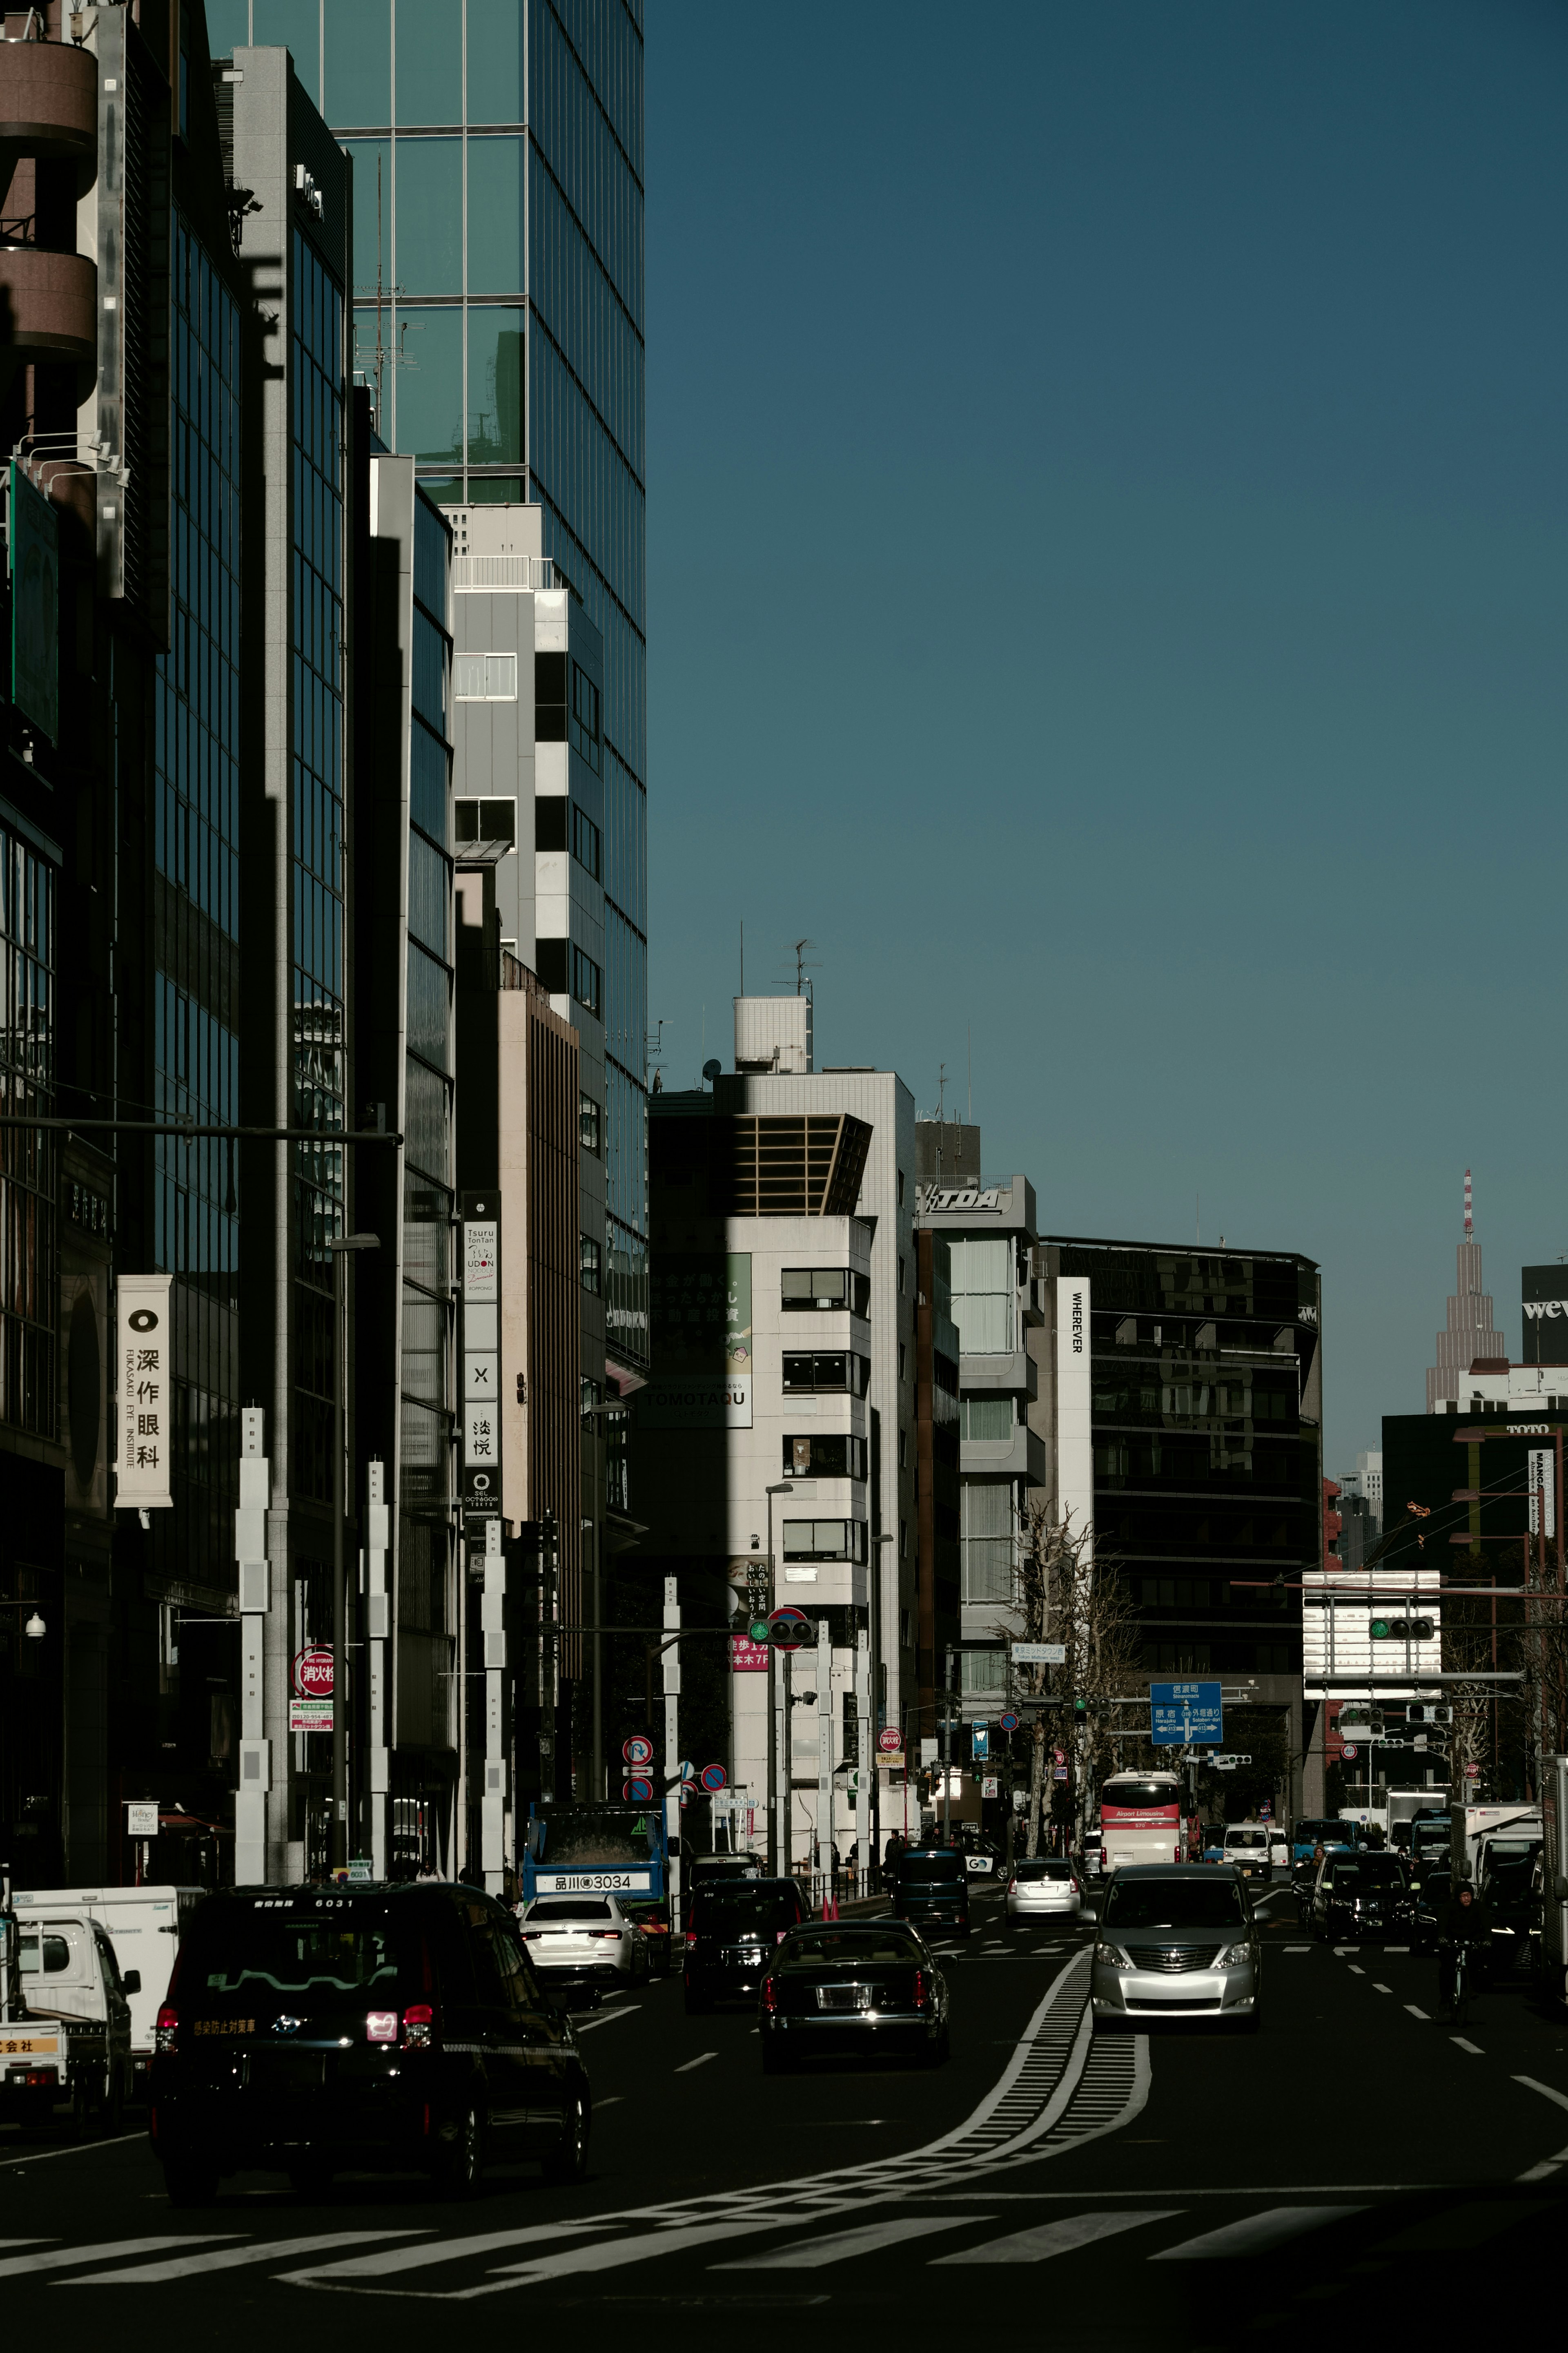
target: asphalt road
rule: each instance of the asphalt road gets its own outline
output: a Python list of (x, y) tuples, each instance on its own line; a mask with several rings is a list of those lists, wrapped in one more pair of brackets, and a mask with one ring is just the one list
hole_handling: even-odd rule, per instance
[(1200, 2025), (1095, 2042), (1086, 2031), (1088, 1922), (1005, 1936), (993, 1897), (976, 1904), (977, 1934), (953, 1963), (952, 2058), (940, 2072), (837, 2064), (764, 2080), (751, 2017), (740, 2010), (687, 2019), (678, 1981), (657, 1982), (580, 2021), (595, 2100), (591, 2180), (577, 2189), (549, 2189), (528, 2169), (493, 2174), (462, 2208), (435, 2204), (422, 2183), (348, 2179), (307, 2202), (269, 2176), (228, 2181), (215, 2210), (173, 2213), (142, 2137), (89, 2145), (0, 2131), (0, 2287), (14, 2325), (60, 2328), (59, 2290), (73, 2291), (70, 2318), (138, 2346), (186, 2326), (223, 2331), (226, 2353), (268, 2353), (305, 2331), (412, 2347), (474, 2318), (605, 2325), (656, 2340), (708, 2321), (749, 2348), (816, 2332), (846, 2344), (889, 2328), (955, 2327), (1068, 2346), (1229, 2348), (1396, 2330), (1391, 2343), (1498, 2324), (1502, 2281), (1511, 2328), (1528, 2325), (1531, 2286), (1554, 2277), (1568, 2221), (1568, 2017), (1508, 1979), (1479, 1998), (1462, 2038), (1436, 2021), (1436, 1964), (1390, 1947), (1331, 1950), (1301, 1935), (1288, 1894), (1266, 1900), (1265, 2018), (1258, 2036), (1225, 2040)]

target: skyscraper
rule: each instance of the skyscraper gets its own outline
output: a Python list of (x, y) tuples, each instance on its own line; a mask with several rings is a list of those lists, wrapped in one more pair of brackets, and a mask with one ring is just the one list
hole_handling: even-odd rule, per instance
[(1478, 1361), (1508, 1362), (1505, 1336), (1496, 1328), (1493, 1298), (1482, 1291), (1481, 1245), (1474, 1239), (1470, 1171), (1465, 1171), (1464, 1240), (1457, 1246), (1457, 1288), (1447, 1303), (1447, 1328), (1436, 1335), (1435, 1366), (1426, 1371), (1426, 1411), (1433, 1412), (1459, 1398), (1464, 1379)]
[(415, 459), (419, 480), (446, 507), (525, 503), (539, 510), (542, 550), (604, 639), (604, 942), (602, 1008), (562, 992), (562, 1009), (604, 1021), (604, 1292), (607, 1351), (634, 1364), (647, 1362), (646, 822), (646, 650), (643, 209), (643, 36), (638, 0), (208, 0), (213, 53), (247, 42), (287, 44), (299, 78), (348, 150), (354, 171), (354, 371), (372, 389), (383, 441)]

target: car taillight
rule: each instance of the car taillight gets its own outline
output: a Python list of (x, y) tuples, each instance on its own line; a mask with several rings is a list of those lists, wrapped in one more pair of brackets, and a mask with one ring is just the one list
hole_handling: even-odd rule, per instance
[(1183, 1859), (1182, 1849), (1179, 1842), (1173, 1850), (1173, 1861), (1179, 1865)]
[(1079, 1884), (1075, 1876), (1069, 1879), (1069, 1892), (1080, 1893)]
[(770, 2014), (776, 2012), (777, 2007), (777, 1994), (775, 1982), (771, 1976), (764, 1978), (763, 1987), (763, 2007)]
[(622, 1933), (619, 1929), (610, 1929), (589, 1932), (591, 1936), (601, 1940), (605, 1939), (618, 1940)]
[(912, 1995), (913, 2006), (918, 2009), (924, 2008), (926, 2001), (926, 1989), (924, 1971), (918, 1968), (914, 1971)]
[(523, 1941), (540, 1941), (543, 1932), (524, 1929), (521, 1932)]
[(688, 1927), (685, 1933), (685, 1941), (688, 1950), (699, 1940), (698, 1933), (693, 1927)]
[(174, 2007), (165, 2003), (158, 2010), (154, 2030), (154, 2049), (162, 2052), (174, 2049), (178, 2023), (178, 2013)]
[(1102, 1871), (1107, 1867), (1107, 1849), (1102, 1845), (1100, 1851), (1100, 1863)]
[(437, 2016), (432, 2005), (420, 2003), (407, 2007), (403, 2013), (403, 2044), (407, 2049), (428, 2048), (434, 2043)]

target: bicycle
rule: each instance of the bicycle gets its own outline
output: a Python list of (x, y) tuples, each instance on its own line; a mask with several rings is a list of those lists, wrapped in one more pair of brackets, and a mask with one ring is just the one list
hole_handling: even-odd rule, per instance
[(1468, 1945), (1463, 1941), (1453, 1946), (1449, 1975), (1443, 2005), (1448, 2023), (1458, 2029), (1468, 2022), (1471, 1984)]

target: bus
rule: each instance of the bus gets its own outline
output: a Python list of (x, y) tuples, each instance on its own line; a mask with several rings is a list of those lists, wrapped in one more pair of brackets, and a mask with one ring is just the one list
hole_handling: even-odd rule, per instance
[(1114, 1774), (1102, 1784), (1100, 1794), (1100, 1867), (1104, 1873), (1127, 1864), (1181, 1862), (1184, 1858), (1181, 1779), (1173, 1772), (1130, 1770)]
[(671, 1921), (669, 1857), (662, 1809), (660, 1805), (560, 1800), (531, 1803), (521, 1865), (523, 1902), (552, 1893), (605, 1893), (615, 1894), (624, 1913), (636, 1919), (650, 1939), (650, 1968), (668, 1970)]

